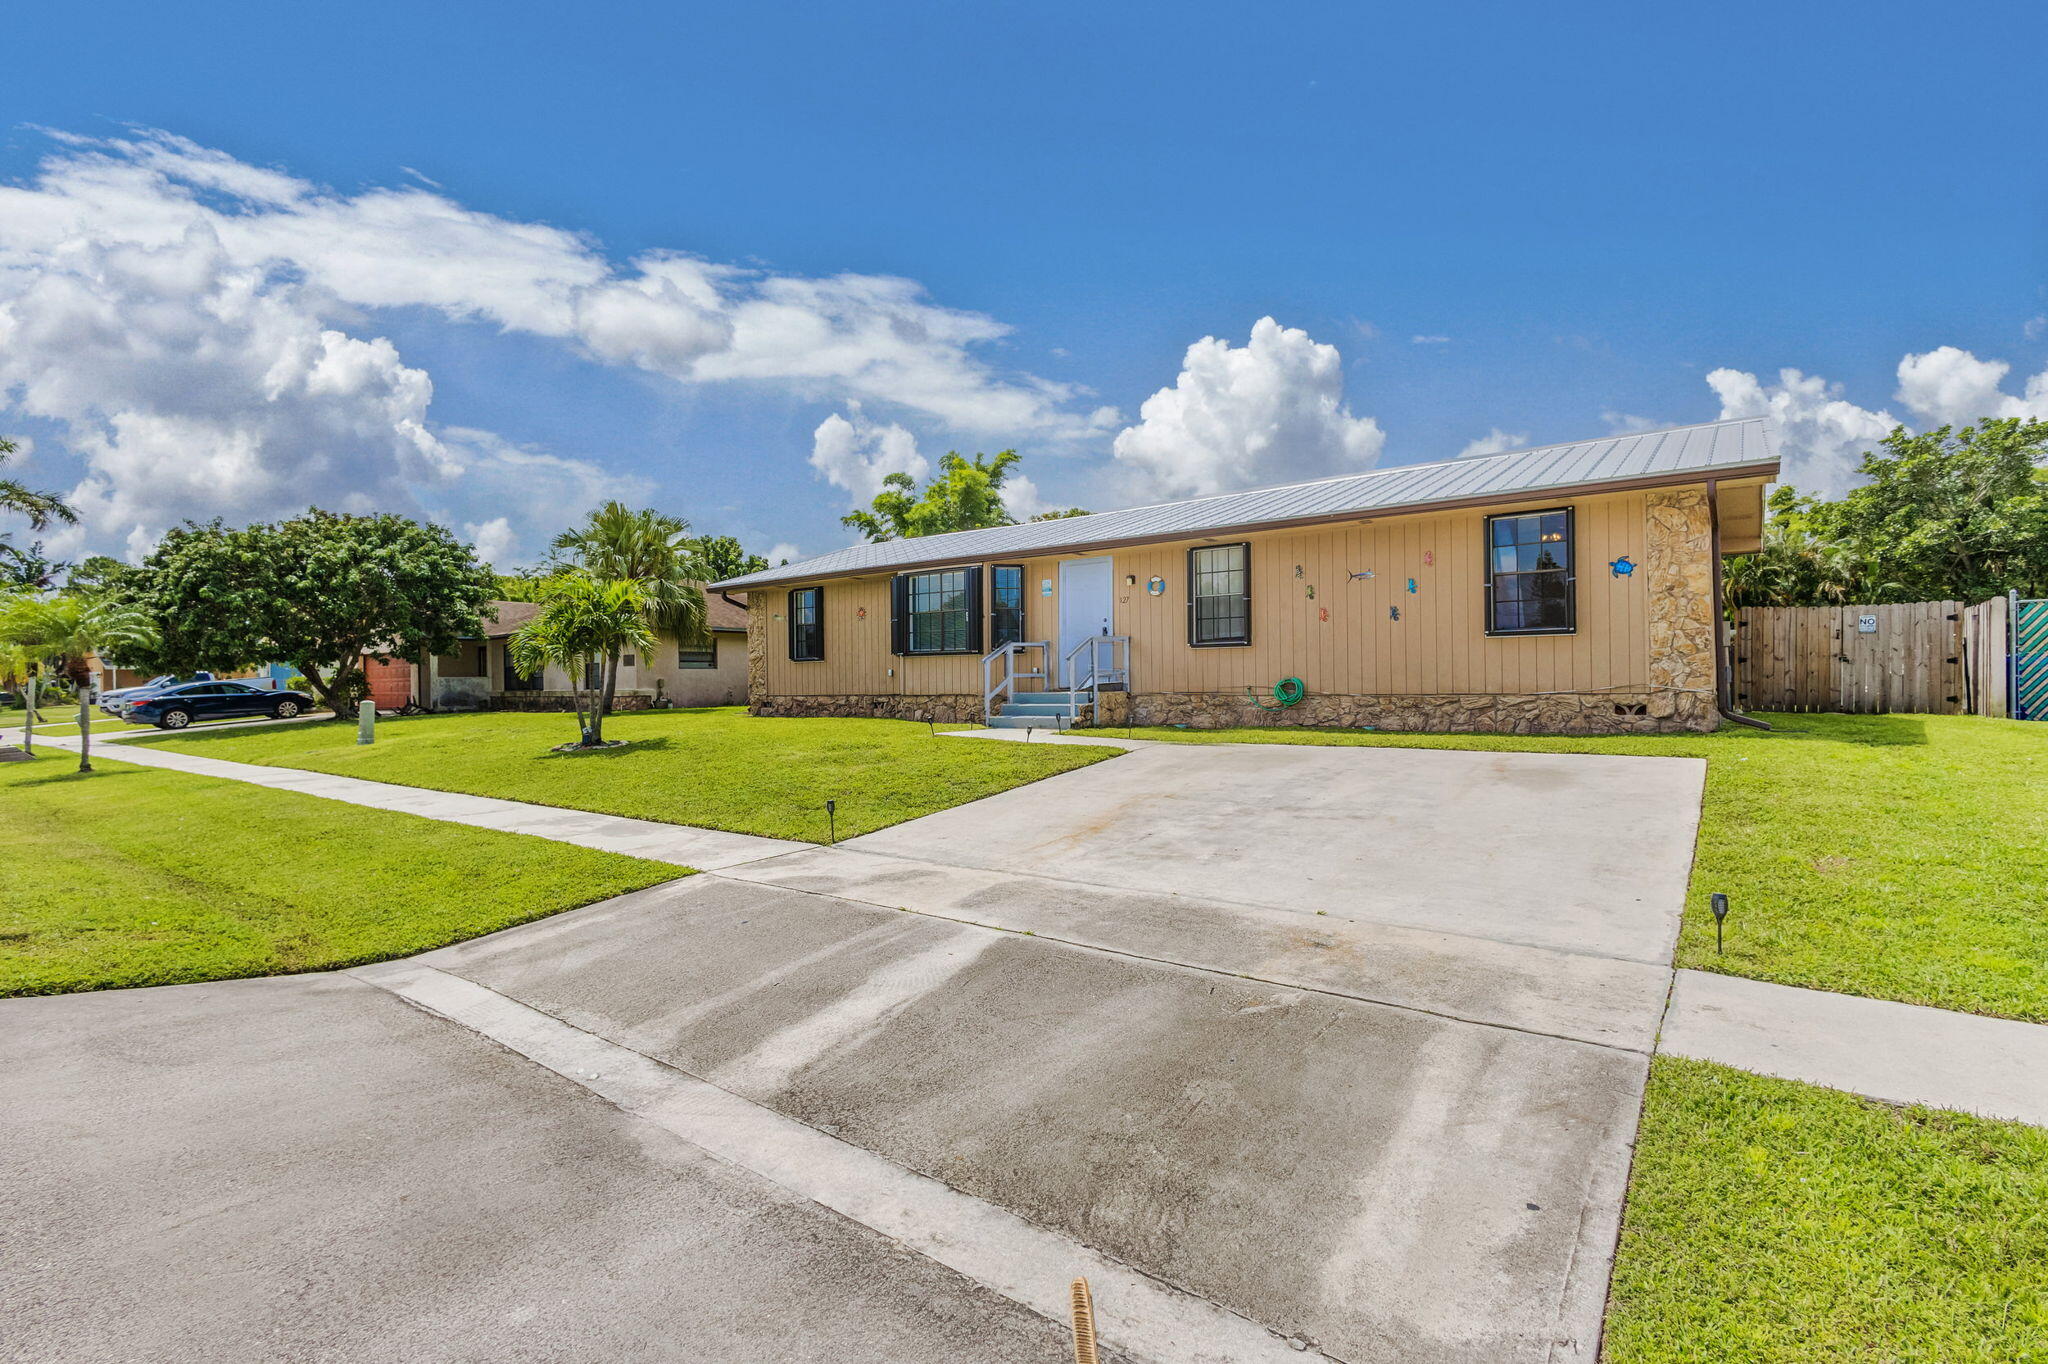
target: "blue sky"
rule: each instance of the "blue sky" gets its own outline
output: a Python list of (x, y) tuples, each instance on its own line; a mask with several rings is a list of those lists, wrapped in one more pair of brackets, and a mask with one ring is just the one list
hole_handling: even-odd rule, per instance
[[(749, 540), (817, 553), (845, 541), (836, 519), (892, 461), (1017, 445), (1040, 503), (1103, 506), (1499, 447), (1773, 410), (1807, 482), (1839, 483), (1874, 431), (1986, 413), (2048, 412), (2048, 335), (2037, 71), (2048, 19), (2038, 5), (1507, 6), (1199, 5), (535, 6), (354, 4), (343, 10), (265, 5), (44, 7), (15, 17), (0, 173), (16, 190), (0, 202), (0, 428), (28, 437), (30, 481), (79, 490), (89, 526), (61, 548), (137, 552), (178, 515), (271, 516), (305, 503), (383, 505), (448, 519), (507, 562), (527, 557), (588, 498), (619, 492)], [(845, 277), (909, 280), (900, 294), (812, 285)]]

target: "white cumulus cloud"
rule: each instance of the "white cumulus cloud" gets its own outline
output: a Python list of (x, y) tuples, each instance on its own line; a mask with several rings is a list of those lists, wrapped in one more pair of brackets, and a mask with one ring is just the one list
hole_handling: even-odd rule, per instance
[(1202, 495), (1248, 487), (1353, 472), (1373, 466), (1383, 449), (1386, 435), (1370, 416), (1353, 416), (1345, 401), (1343, 368), (1338, 349), (1267, 317), (1256, 322), (1245, 347), (1207, 336), (1189, 346), (1178, 379), (1143, 402), (1138, 423), (1119, 432), (1112, 447), (1115, 461), (1136, 495), (1159, 498)]
[(1860, 458), (1900, 424), (1925, 429), (1943, 425), (1964, 426), (1989, 418), (2048, 418), (2048, 370), (2025, 379), (2018, 395), (2004, 391), (2012, 366), (2003, 360), (1981, 359), (1968, 350), (1943, 345), (1925, 353), (1908, 353), (1898, 363), (1895, 397), (1917, 420), (1907, 423), (1886, 409), (1862, 407), (1846, 398), (1840, 385), (1790, 368), (1780, 370), (1777, 383), (1766, 383), (1753, 374), (1724, 367), (1708, 374), (1707, 381), (1721, 401), (1722, 419), (1768, 415), (1777, 421), (1785, 463), (1784, 480), (1811, 491), (1836, 495), (1857, 483)]
[(484, 522), (465, 523), (462, 528), (463, 536), (472, 543), (479, 561), (503, 573), (513, 567), (517, 543), (517, 537), (506, 517), (500, 516)]
[(896, 423), (876, 423), (865, 418), (858, 404), (850, 404), (846, 414), (830, 414), (814, 431), (810, 464), (833, 485), (848, 492), (855, 503), (866, 505), (881, 489), (886, 475), (902, 471), (921, 481), (930, 471), (930, 464), (918, 451), (914, 434)]
[[(985, 315), (936, 305), (914, 281), (877, 276), (790, 277), (659, 250), (617, 264), (585, 235), (474, 210), (427, 182), (344, 194), (163, 132), (97, 139), (61, 134), (31, 180), (0, 187), (0, 399), (18, 414), (49, 420), (86, 471), (75, 493), (88, 522), (75, 539), (134, 548), (185, 516), (264, 517), (309, 505), (388, 508), (481, 527), (506, 522), (494, 545), (513, 556), (592, 488), (612, 496), (625, 484), (592, 465), (518, 448), (484, 432), (456, 439), (431, 418), (432, 379), (379, 333), (378, 310), (408, 308), (557, 340), (599, 363), (638, 368), (681, 384), (764, 384), (809, 399), (880, 403), (968, 432), (1065, 441), (1099, 432), (1116, 414), (1074, 410), (1074, 387), (996, 372), (977, 353), (1008, 330)], [(494, 490), (513, 505), (484, 502)]]
[(1530, 438), (1527, 433), (1509, 433), (1495, 426), (1484, 436), (1474, 439), (1458, 451), (1457, 458), (1477, 457), (1521, 449), (1528, 446)]
[(1966, 426), (1985, 418), (2017, 418), (2048, 419), (2048, 370), (2027, 379), (2019, 396), (2004, 393), (2003, 384), (2013, 367), (2003, 360), (1982, 360), (1967, 350), (1944, 345), (1926, 353), (1906, 355), (1899, 364), (1897, 398), (1930, 425)]
[(1843, 398), (1840, 386), (1792, 368), (1781, 369), (1776, 384), (1763, 383), (1755, 374), (1722, 367), (1707, 374), (1706, 381), (1721, 401), (1720, 419), (1768, 416), (1775, 420), (1780, 439), (1784, 480), (1809, 491), (1837, 494), (1853, 483), (1857, 460), (1898, 423), (1889, 412), (1865, 409)]

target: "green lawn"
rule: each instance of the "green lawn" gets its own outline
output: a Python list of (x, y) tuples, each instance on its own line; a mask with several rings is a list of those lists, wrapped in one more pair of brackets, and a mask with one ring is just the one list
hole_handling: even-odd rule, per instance
[(354, 725), (327, 723), (251, 728), (132, 741), (218, 758), (309, 769), (389, 782), (820, 843), (828, 838), (825, 800), (835, 800), (838, 837), (868, 832), (1116, 755), (1114, 749), (984, 742), (934, 736), (925, 724), (892, 720), (755, 718), (735, 707), (629, 713), (607, 718), (605, 737), (630, 740), (628, 748), (556, 755), (551, 746), (574, 739), (574, 718), (564, 714), (501, 712), (380, 719), (374, 746), (357, 746)]
[[(1406, 734), (1299, 729), (1129, 730), (1131, 736), (1184, 742), (1265, 742), (1705, 757), (1709, 765), (1698, 845), (1678, 964), (1807, 987), (2048, 1022), (2048, 725), (1962, 716), (1801, 714), (1766, 717), (1781, 728), (1771, 734), (1729, 725), (1713, 735), (1592, 738)], [(1707, 896), (1719, 890), (1731, 897), (1726, 955), (1716, 956)]]
[(1905, 1108), (1699, 1062), (1662, 1058), (1654, 1062), (1611, 1292), (1603, 1359), (1609, 1364), (1803, 1364), (1807, 1361), (1867, 1361), (1871, 1364), (2004, 1364), (2048, 1360), (2048, 1130), (1919, 1108)]
[[(42, 711), (42, 722), (37, 725), (35, 731), (37, 736), (49, 735), (72, 737), (79, 733), (75, 709), (69, 708), (62, 712)], [(134, 724), (104, 714), (94, 713), (90, 728), (95, 735), (107, 732), (116, 732), (154, 727)], [(0, 729), (18, 728), (22, 722), (22, 712), (16, 711), (9, 714), (0, 714)]]
[(75, 754), (53, 750), (29, 762), (0, 763), (0, 996), (179, 983), (332, 968), (412, 954), (673, 878), (686, 870), (667, 864), (188, 774), (140, 768), (96, 757), (94, 774), (77, 775)]

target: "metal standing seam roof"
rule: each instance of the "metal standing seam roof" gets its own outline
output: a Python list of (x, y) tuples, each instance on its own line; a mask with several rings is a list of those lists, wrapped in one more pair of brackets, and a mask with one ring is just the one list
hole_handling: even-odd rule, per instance
[(1414, 465), (1391, 467), (1312, 481), (1149, 505), (1083, 516), (858, 545), (714, 584), (720, 588), (737, 588), (886, 571), (919, 565), (1031, 556), (1075, 547), (1196, 537), (1223, 530), (1282, 528), (1294, 521), (1321, 521), (1356, 513), (1424, 510), (1435, 504), (1480, 499), (1508, 499), (1620, 482), (1752, 470), (1775, 473), (1779, 457), (1775, 430), (1768, 418), (1745, 418)]

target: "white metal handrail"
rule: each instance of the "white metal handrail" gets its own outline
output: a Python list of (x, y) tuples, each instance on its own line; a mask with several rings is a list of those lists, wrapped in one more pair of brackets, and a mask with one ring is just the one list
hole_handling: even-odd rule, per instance
[[(1019, 641), (1000, 646), (984, 656), (984, 718), (991, 721), (997, 712), (995, 698), (1000, 691), (1007, 700), (1014, 700), (1016, 684), (1019, 680), (1036, 679), (1044, 681), (1051, 647), (1050, 641)], [(1018, 662), (1024, 650), (1039, 650), (1038, 668), (1034, 671), (1018, 671)], [(1000, 679), (992, 679), (992, 669), (1000, 661), (1003, 671)]]
[[(1119, 685), (1128, 691), (1130, 637), (1104, 634), (1085, 637), (1064, 659), (1064, 675), (1068, 680), (1069, 718), (1078, 721), (1082, 691), (1086, 692), (1089, 706), (1095, 705), (1100, 688)], [(1076, 663), (1084, 652), (1087, 656), (1085, 669)], [(1106, 645), (1108, 656), (1107, 666), (1103, 666), (1102, 653)]]

